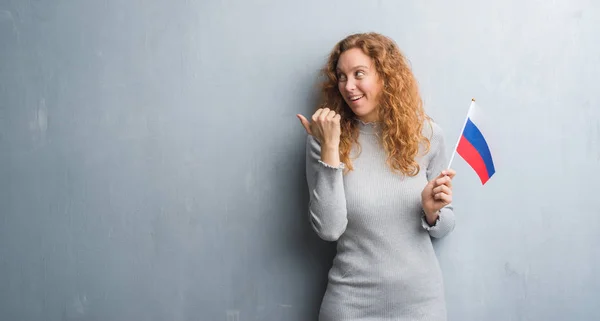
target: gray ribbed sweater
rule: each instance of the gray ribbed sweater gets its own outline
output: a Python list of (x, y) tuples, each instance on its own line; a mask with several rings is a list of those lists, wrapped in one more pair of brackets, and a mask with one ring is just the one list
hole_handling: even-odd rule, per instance
[(360, 155), (355, 145), (351, 154), (354, 170), (344, 175), (342, 163), (337, 169), (320, 161), (320, 145), (311, 135), (307, 139), (307, 178), (310, 195), (309, 211), (311, 224), (315, 232), (324, 240), (337, 241), (337, 253), (329, 272), (327, 289), (322, 302), (319, 321), (350, 321), (417, 320), (440, 321), (447, 320), (442, 275), (429, 237), (442, 237), (454, 229), (454, 213), (451, 205), (444, 207), (438, 220), (432, 228), (422, 216), (421, 193), (428, 180), (438, 175), (447, 165), (442, 129), (434, 123), (426, 122), (424, 132), (431, 140), (431, 150), (417, 159), (422, 169), (416, 177), (409, 177), (393, 173), (386, 163), (386, 156), (379, 139), (380, 130), (377, 124), (358, 122), (360, 133), (358, 141), (361, 147)]

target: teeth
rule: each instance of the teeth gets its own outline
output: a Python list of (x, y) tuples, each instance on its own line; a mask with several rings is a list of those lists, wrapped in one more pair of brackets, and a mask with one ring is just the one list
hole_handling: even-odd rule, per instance
[(359, 96), (354, 96), (350, 97), (350, 100), (355, 101), (363, 97), (365, 95), (361, 95)]

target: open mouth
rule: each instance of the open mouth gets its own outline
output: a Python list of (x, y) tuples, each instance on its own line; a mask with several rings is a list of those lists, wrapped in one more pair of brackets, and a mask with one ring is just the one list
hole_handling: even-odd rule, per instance
[(349, 100), (353, 102), (357, 101), (365, 96), (363, 95), (358, 95), (356, 96), (351, 96), (350, 95)]

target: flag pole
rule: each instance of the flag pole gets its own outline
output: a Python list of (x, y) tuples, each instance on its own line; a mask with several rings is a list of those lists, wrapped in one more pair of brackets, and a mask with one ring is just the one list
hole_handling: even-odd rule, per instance
[(461, 129), (459, 137), (457, 141), (453, 150), (452, 155), (447, 168), (450, 169), (450, 167), (452, 163), (456, 153), (458, 145), (459, 144), (465, 127), (468, 119), (469, 112), (473, 106), (473, 105), (475, 102), (475, 98), (472, 98), (468, 113), (467, 114), (465, 118), (464, 122)]

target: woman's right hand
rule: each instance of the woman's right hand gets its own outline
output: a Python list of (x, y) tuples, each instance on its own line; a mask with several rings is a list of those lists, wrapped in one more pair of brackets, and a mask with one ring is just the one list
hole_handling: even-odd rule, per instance
[(332, 147), (339, 147), (341, 131), (340, 126), (341, 115), (328, 108), (319, 108), (312, 116), (312, 122), (310, 122), (302, 115), (298, 114), (297, 116), (308, 134), (311, 135), (317, 139), (321, 145)]

